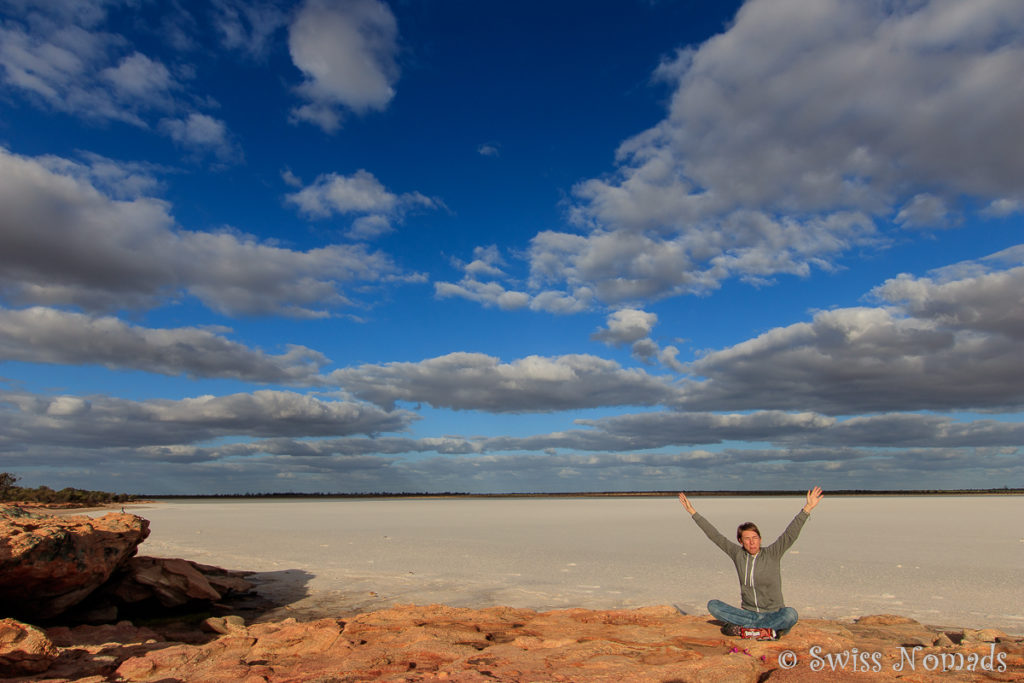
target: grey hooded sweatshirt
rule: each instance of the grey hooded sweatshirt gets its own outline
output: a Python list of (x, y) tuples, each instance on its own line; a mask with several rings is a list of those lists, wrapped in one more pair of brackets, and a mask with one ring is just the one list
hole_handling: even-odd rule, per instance
[(692, 518), (708, 537), (713, 542), (734, 560), (741, 586), (741, 608), (756, 612), (772, 612), (782, 609), (785, 605), (781, 587), (781, 559), (797, 538), (809, 514), (801, 509), (777, 540), (767, 547), (762, 547), (756, 556), (751, 555), (740, 545), (723, 536), (714, 526), (698, 513), (693, 513)]

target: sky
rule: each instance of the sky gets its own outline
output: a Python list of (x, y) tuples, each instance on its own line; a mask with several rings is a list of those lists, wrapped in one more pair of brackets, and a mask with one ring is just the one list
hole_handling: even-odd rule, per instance
[(546, 492), (682, 490), (987, 488), (1024, 486), (1024, 4), (1015, 0), (643, 0), (483, 3), (466, 0), (174, 0), (0, 0), (0, 467), (22, 483), (153, 495), (282, 492)]

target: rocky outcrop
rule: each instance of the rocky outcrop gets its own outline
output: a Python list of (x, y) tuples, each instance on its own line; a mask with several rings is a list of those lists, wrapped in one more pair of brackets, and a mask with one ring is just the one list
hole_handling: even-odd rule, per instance
[(0, 506), (0, 617), (17, 617), (35, 622), (57, 617), (88, 622), (112, 622), (124, 616), (144, 612), (152, 616), (161, 610), (199, 603), (212, 603), (250, 590), (252, 585), (243, 579), (244, 574), (180, 559), (144, 557), (134, 557), (139, 545), (149, 534), (149, 521), (135, 515), (112, 513), (96, 518), (80, 516), (60, 517), (24, 511), (14, 506)]
[(115, 570), (136, 552), (138, 546), (149, 534), (148, 520), (133, 515), (112, 513), (96, 518), (82, 516), (62, 517), (26, 512), (14, 506), (0, 506), (0, 603), (4, 612), (1, 616), (25, 616), (35, 619), (45, 619), (59, 614), (82, 601), (108, 580)]
[(20, 679), (58, 682), (75, 680), (152, 682), (169, 680), (274, 682), (319, 680), (356, 681), (698, 681), (702, 682), (909, 681), (1024, 680), (1024, 639), (983, 631), (941, 631), (901, 618), (862, 619), (859, 623), (805, 620), (780, 641), (759, 642), (725, 637), (708, 616), (685, 616), (670, 607), (599, 611), (576, 609), (542, 612), (504, 607), (476, 609), (410, 605), (339, 619), (249, 624), (235, 618), (206, 620), (206, 642), (176, 643), (153, 630), (135, 628), (126, 622), (114, 626), (49, 629), (46, 634), (57, 653), (46, 671)]
[(8, 677), (38, 673), (47, 670), (58, 655), (58, 649), (41, 629), (10, 619), (0, 619), (0, 676)]
[(242, 578), (248, 574), (180, 559), (141, 556), (129, 559), (124, 565), (98, 593), (94, 600), (101, 600), (125, 610), (137, 605), (142, 608), (175, 608), (198, 602), (218, 602), (232, 595), (243, 594), (252, 589), (252, 584)]

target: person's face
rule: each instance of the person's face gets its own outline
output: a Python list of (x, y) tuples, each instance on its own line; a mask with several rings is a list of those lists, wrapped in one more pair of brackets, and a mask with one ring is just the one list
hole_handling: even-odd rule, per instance
[(741, 533), (741, 543), (745, 550), (751, 555), (755, 555), (759, 552), (761, 539), (758, 533), (753, 530), (746, 530)]

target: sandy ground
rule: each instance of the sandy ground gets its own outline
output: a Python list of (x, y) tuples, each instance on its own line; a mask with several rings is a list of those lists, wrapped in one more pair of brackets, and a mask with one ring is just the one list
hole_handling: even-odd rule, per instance
[[(543, 610), (570, 607), (619, 608), (672, 603), (688, 614), (705, 614), (709, 597), (738, 603), (738, 581), (729, 559), (703, 535), (674, 498), (540, 499), (530, 499), (157, 502), (128, 510), (152, 520), (152, 534), (139, 551), (143, 554), (180, 557), (227, 568), (254, 570), (261, 593), (288, 606), (272, 616), (341, 616), (402, 603), (440, 603), (471, 607), (506, 605)], [(868, 614), (898, 613), (938, 627), (995, 627), (1012, 634), (1024, 634), (1024, 553), (1024, 498), (1005, 496), (949, 497), (827, 497), (813, 514), (782, 565), (787, 603), (809, 618), (849, 619)], [(773, 541), (803, 504), (798, 498), (695, 498), (695, 507), (728, 536), (747, 519), (757, 522), (767, 542)]]

